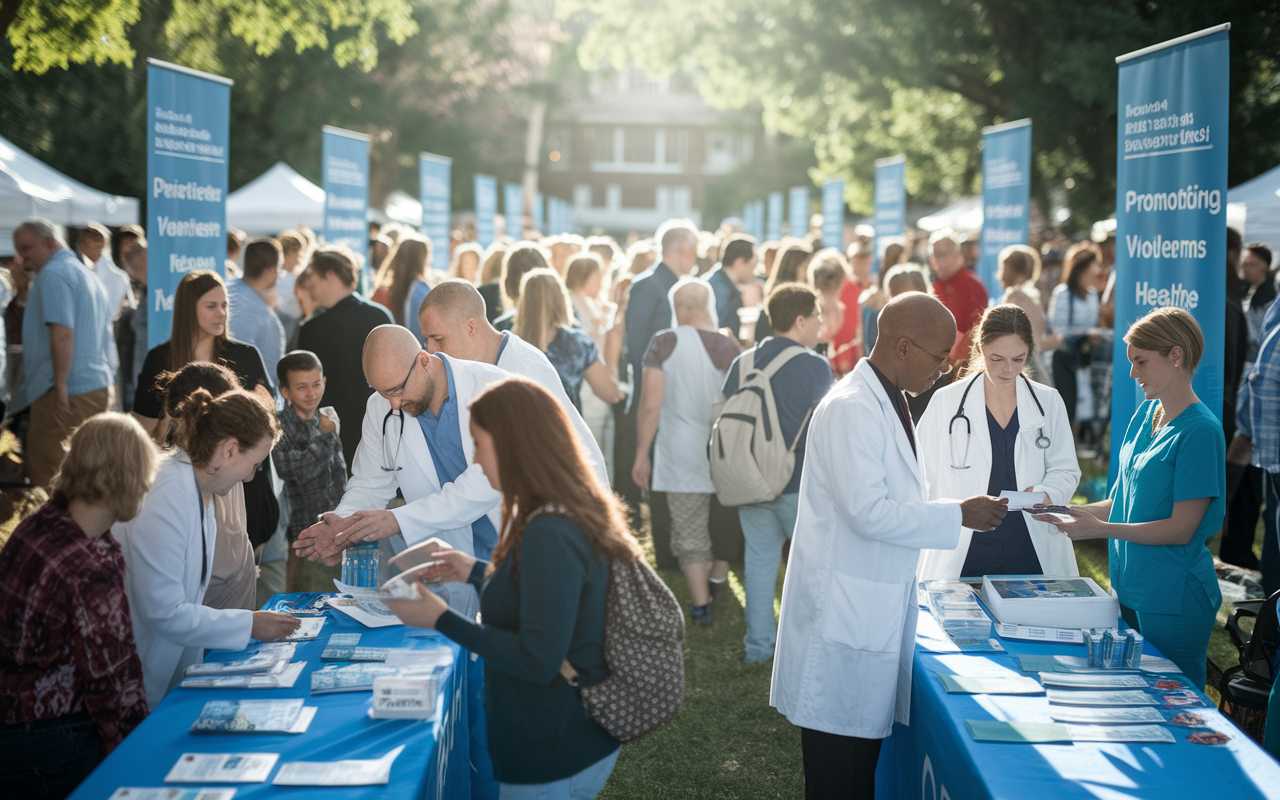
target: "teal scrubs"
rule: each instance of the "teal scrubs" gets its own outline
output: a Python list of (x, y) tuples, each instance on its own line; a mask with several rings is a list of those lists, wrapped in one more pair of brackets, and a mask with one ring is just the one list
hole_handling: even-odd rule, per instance
[(1204, 403), (1194, 403), (1152, 436), (1152, 421), (1159, 403), (1147, 400), (1138, 408), (1127, 429), (1120, 451), (1120, 472), (1112, 491), (1111, 522), (1136, 523), (1164, 520), (1172, 516), (1174, 502), (1211, 497), (1210, 504), (1190, 542), (1185, 545), (1145, 545), (1119, 540), (1110, 540), (1110, 578), (1128, 620), (1202, 689), (1205, 682), (1207, 647), (1221, 597), (1207, 540), (1222, 527), (1225, 508), (1225, 441), (1220, 422)]

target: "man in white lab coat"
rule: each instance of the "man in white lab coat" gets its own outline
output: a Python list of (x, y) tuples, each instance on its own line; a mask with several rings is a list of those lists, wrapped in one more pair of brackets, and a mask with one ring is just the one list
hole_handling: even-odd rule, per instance
[(437, 284), (424, 299), (417, 313), (427, 352), (443, 353), (454, 358), (494, 365), (509, 373), (527, 378), (537, 383), (553, 395), (567, 414), (579, 437), (592, 455), (594, 466), (605, 485), (609, 485), (604, 456), (580, 413), (568, 397), (558, 373), (542, 351), (509, 331), (498, 331), (488, 322), (483, 298), (471, 283), (460, 279), (450, 279)]
[(879, 748), (895, 721), (908, 722), (916, 614), (915, 570), (921, 548), (954, 548), (962, 525), (981, 532), (993, 529), (1006, 512), (1006, 503), (987, 497), (929, 502), (911, 420), (903, 392), (922, 394), (946, 371), (949, 352), (956, 338), (955, 320), (942, 304), (928, 295), (913, 292), (894, 299), (879, 314), (879, 334), (872, 354), (832, 388), (813, 414), (800, 491), (798, 513), (784, 586), (770, 703), (801, 729), (807, 798), (872, 798)]
[[(500, 498), (474, 460), (474, 442), (470, 434), (469, 402), (485, 386), (508, 375), (496, 367), (421, 351), (414, 335), (402, 326), (385, 325), (375, 328), (366, 339), (363, 357), (365, 377), (374, 390), (367, 403), (361, 438), (352, 467), (352, 475), (337, 509), (300, 534), (294, 546), (300, 556), (338, 564), (343, 548), (358, 541), (389, 540), (396, 553), (433, 536), (466, 553), (486, 559), (496, 542), (501, 519)], [(433, 586), (460, 613), (474, 616), (479, 602), (474, 589), (466, 583)], [(395, 509), (385, 509), (399, 489), (407, 503)], [(360, 520), (372, 523), (355, 528)]]

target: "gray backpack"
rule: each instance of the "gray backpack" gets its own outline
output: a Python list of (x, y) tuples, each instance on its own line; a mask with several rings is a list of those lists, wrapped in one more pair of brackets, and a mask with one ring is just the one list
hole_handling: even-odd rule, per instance
[(727, 507), (772, 501), (777, 498), (790, 480), (795, 468), (795, 449), (812, 409), (807, 412), (794, 440), (788, 444), (782, 436), (771, 381), (774, 375), (793, 358), (805, 352), (805, 347), (792, 345), (780, 352), (762, 369), (754, 367), (757, 347), (743, 353), (739, 360), (739, 387), (721, 407), (713, 423), (709, 446), (711, 476), (720, 503)]

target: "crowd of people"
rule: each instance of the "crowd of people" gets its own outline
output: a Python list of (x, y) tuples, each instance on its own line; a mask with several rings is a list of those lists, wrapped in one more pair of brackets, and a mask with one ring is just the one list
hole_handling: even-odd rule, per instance
[[(188, 271), (177, 285), (168, 340), (147, 349), (146, 234), (136, 226), (80, 228), (72, 250), (58, 225), (32, 218), (16, 228), (5, 312), (7, 427), (21, 444), (31, 485), (49, 490), (49, 502), (20, 523), (0, 553), (0, 743), (21, 756), (5, 780), (36, 796), (65, 796), (209, 651), (287, 637), (298, 620), (258, 608), (277, 592), (330, 591), (348, 547), (379, 547), (384, 570), (420, 578), (419, 598), (388, 603), (406, 624), (435, 629), (482, 658), (488, 754), (503, 796), (594, 796), (611, 772), (620, 743), (586, 716), (574, 690), (608, 677), (602, 641), (609, 564), (644, 557), (633, 533), (648, 525), (656, 564), (684, 575), (692, 624), (712, 627), (734, 562), (744, 564), (746, 662), (774, 661), (771, 703), (800, 729), (810, 797), (869, 797), (881, 740), (908, 714), (916, 580), (992, 574), (1079, 575), (1073, 541), (1109, 539), (1111, 579), (1126, 619), (1203, 688), (1208, 637), (1221, 599), (1207, 540), (1222, 530), (1222, 559), (1254, 568), (1253, 533), (1265, 507), (1267, 537), (1260, 565), (1269, 591), (1280, 588), (1280, 309), (1270, 249), (1228, 236), (1228, 413), (1222, 423), (1190, 388), (1205, 342), (1190, 312), (1162, 307), (1117, 333), (1146, 400), (1126, 426), (1114, 492), (1063, 517), (1009, 511), (1001, 491), (1030, 492), (1059, 507), (1080, 493), (1080, 458), (1096, 455), (1109, 424), (1115, 239), (1005, 248), (998, 262), (1003, 295), (992, 298), (976, 272), (977, 240), (946, 229), (876, 249), (873, 233), (859, 225), (850, 244), (822, 242), (820, 231), (759, 243), (731, 219), (715, 233), (672, 219), (649, 238), (526, 234), (481, 247), (460, 231), (446, 244), (395, 224), (371, 231), (370, 262), (301, 228), (251, 240), (233, 231), (224, 272)], [(775, 581), (787, 559), (779, 618)]]

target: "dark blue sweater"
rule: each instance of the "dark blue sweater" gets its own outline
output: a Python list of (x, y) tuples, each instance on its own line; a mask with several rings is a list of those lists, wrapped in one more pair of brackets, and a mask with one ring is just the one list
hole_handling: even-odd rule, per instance
[[(472, 622), (450, 610), (437, 621), (437, 630), (484, 659), (485, 704), (488, 726), (488, 744), (498, 781), (515, 784), (547, 783), (568, 778), (616, 751), (620, 743), (587, 716), (575, 690), (558, 673), (566, 656), (578, 673), (581, 686), (595, 685), (610, 675), (603, 654), (606, 591), (609, 573), (607, 559), (592, 550), (581, 528), (563, 517), (540, 514), (526, 524), (520, 547), (519, 579), (514, 578), (514, 554), (509, 554), (481, 588), (482, 625)], [(478, 585), (486, 565), (478, 561), (471, 580)]]

